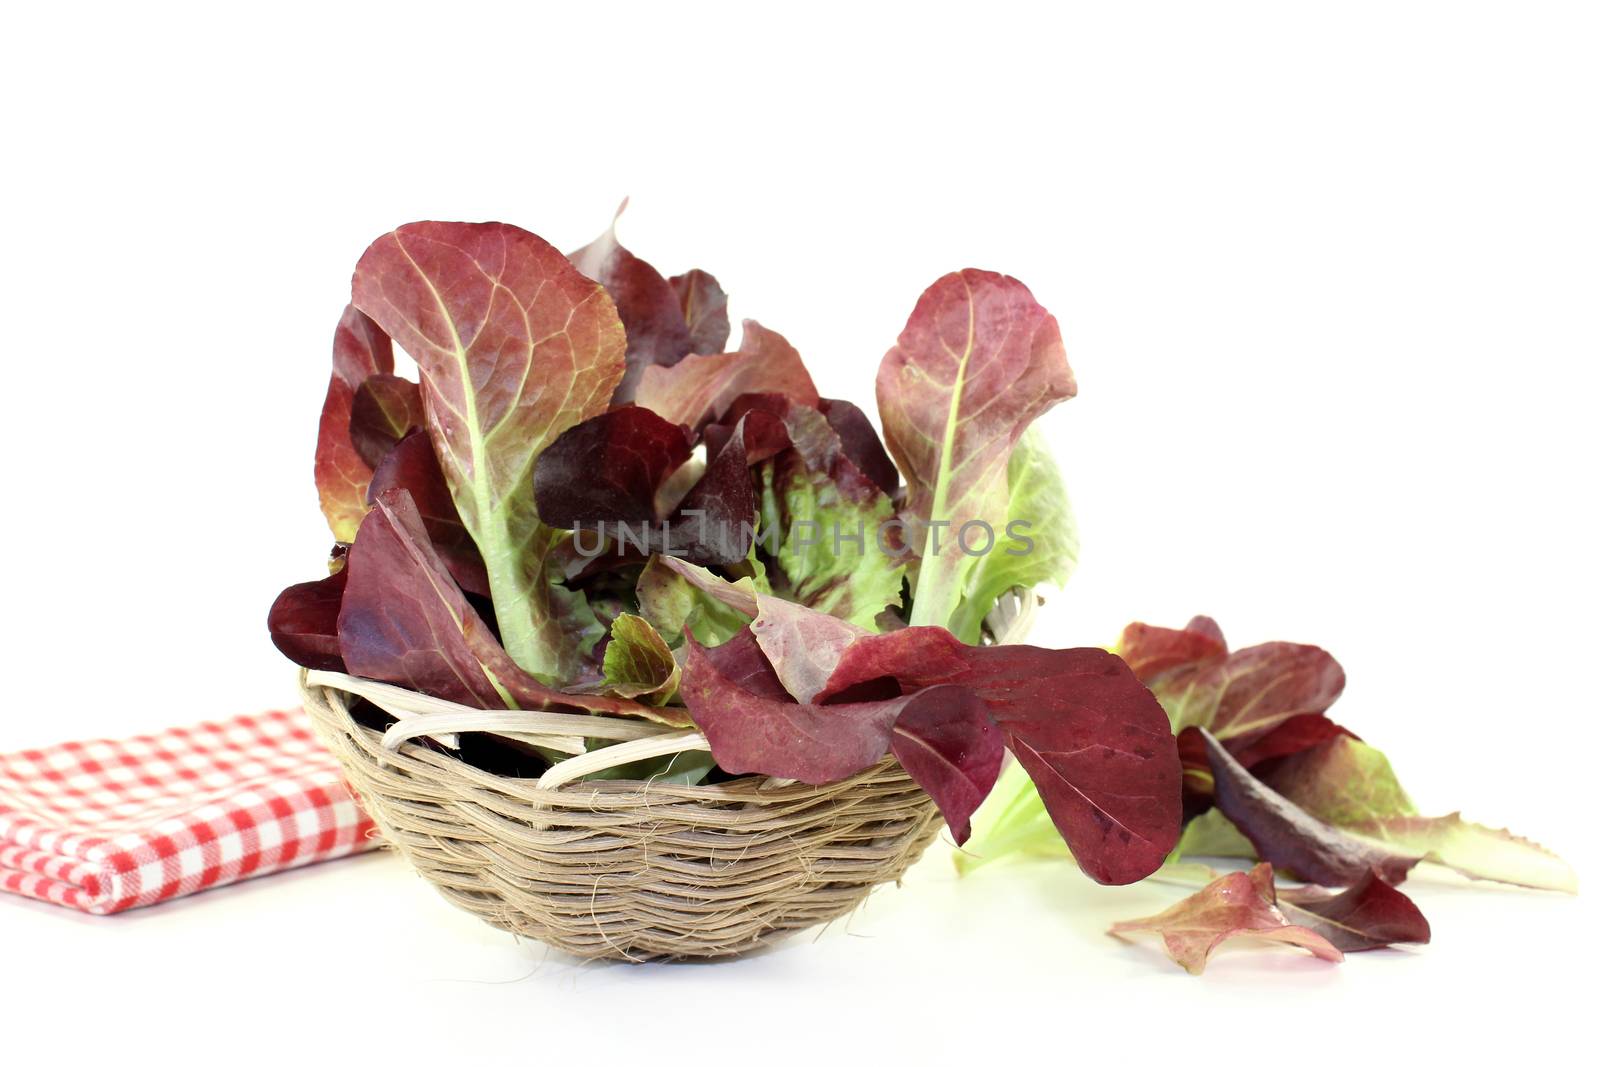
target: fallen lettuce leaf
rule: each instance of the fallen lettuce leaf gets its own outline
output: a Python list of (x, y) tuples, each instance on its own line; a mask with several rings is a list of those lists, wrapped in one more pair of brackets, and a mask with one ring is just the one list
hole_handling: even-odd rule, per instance
[(1201, 730), (1215, 781), (1216, 806), (1251, 843), (1260, 858), (1305, 880), (1324, 886), (1350, 886), (1362, 880), (1369, 871), (1376, 871), (1390, 884), (1401, 882), (1420, 857), (1405, 855), (1374, 841), (1358, 838), (1323, 822), (1267, 786), (1242, 767), (1213, 736)]
[(623, 372), (625, 336), (612, 301), (555, 249), (535, 235), (508, 225), (424, 222), (405, 225), (373, 243), (359, 261), (353, 280), (354, 303), (414, 357), (420, 368), (428, 430), (462, 520), (478, 546), (486, 568), (501, 636), (513, 659), (526, 671), (554, 680), (576, 677), (580, 652), (560, 598), (552, 596), (545, 561), (559, 537), (537, 517), (530, 474), (537, 456), (566, 429), (604, 411)]
[(1431, 940), (1431, 926), (1415, 904), (1406, 895), (1369, 871), (1358, 883), (1338, 892), (1311, 886), (1277, 889), (1277, 905), (1291, 921), (1319, 934), (1343, 952), (1367, 951), (1399, 943), (1425, 944)]
[(1290, 921), (1276, 903), (1272, 868), (1262, 863), (1251, 870), (1228, 873), (1167, 910), (1148, 918), (1115, 923), (1108, 932), (1119, 937), (1146, 932), (1159, 934), (1168, 955), (1193, 975), (1201, 974), (1214, 951), (1227, 939), (1244, 936), (1281, 942), (1301, 947), (1322, 959), (1339, 963), (1344, 954), (1321, 933)]
[(1003, 529), (1009, 516), (1007, 470), (1013, 447), (1026, 428), (1049, 408), (1075, 394), (1076, 387), (1055, 320), (1018, 280), (986, 271), (966, 270), (942, 277), (921, 296), (896, 344), (884, 357), (877, 377), (877, 397), (887, 445), (906, 479), (905, 512), (927, 527), (917, 546), (920, 558), (910, 620), (913, 625), (947, 625), (955, 616), (976, 558), (961, 549), (970, 524), (985, 523), (992, 532)]
[(333, 348), (333, 370), (320, 418), (315, 460), (315, 478), (321, 505), (336, 542), (351, 542), (367, 509), (367, 488), (373, 468), (362, 456), (351, 436), (352, 411), (356, 392), (370, 376), (392, 373), (394, 367), (391, 340), (375, 323), (352, 305), (345, 308), (336, 330)]
[(1268, 784), (1311, 815), (1354, 836), (1406, 856), (1443, 864), (1466, 876), (1534, 888), (1577, 892), (1577, 873), (1559, 857), (1535, 843), (1507, 832), (1464, 820), (1458, 813), (1437, 817), (1420, 816), (1382, 752), (1347, 735), (1336, 738), (1287, 759), (1264, 774)]
[[(1159, 704), (1116, 656), (1099, 649), (1050, 650), (1028, 646), (967, 646), (941, 627), (912, 627), (887, 633), (858, 637), (840, 651), (825, 640), (794, 642), (793, 651), (837, 660), (824, 687), (813, 698), (823, 705), (891, 683), (903, 694), (935, 686), (956, 685), (974, 692), (983, 702), (1005, 742), (1036, 784), (1045, 808), (1085, 873), (1104, 884), (1125, 884), (1154, 872), (1177, 842), (1180, 825), (1179, 768), (1176, 749)], [(792, 665), (784, 665), (779, 676), (796, 672)]]

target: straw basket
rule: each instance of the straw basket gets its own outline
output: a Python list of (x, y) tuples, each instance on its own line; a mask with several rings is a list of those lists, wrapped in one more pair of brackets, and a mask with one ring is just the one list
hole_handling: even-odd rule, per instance
[[(581, 957), (637, 961), (731, 957), (852, 911), (879, 883), (898, 881), (943, 825), (931, 800), (891, 758), (844, 781), (817, 787), (754, 776), (719, 784), (690, 786), (646, 781), (576, 781), (598, 770), (672, 752), (707, 748), (703, 735), (643, 721), (559, 712), (485, 712), (340, 673), (302, 672), (303, 699), (319, 736), (336, 757), (386, 841), (450, 901), (502, 929), (549, 944)], [(449, 747), (459, 732), (484, 731), (574, 754), (536, 780), (491, 774), (414, 739), (425, 734)], [(351, 716), (352, 698), (359, 696), (397, 718), (386, 732), (364, 727)], [(1008, 619), (1011, 640), (1023, 630), (1015, 608)], [(590, 738), (610, 743), (585, 753)]]

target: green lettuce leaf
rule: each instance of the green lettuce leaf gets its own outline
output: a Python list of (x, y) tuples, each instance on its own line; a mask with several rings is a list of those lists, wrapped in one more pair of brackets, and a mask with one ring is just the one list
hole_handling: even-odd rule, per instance
[(611, 638), (604, 653), (603, 668), (606, 687), (617, 696), (643, 700), (656, 704), (665, 704), (676, 692), (681, 671), (667, 644), (650, 622), (640, 616), (624, 613), (613, 620), (610, 629)]
[(996, 543), (991, 551), (979, 558), (969, 574), (959, 607), (948, 627), (964, 641), (976, 644), (981, 637), (984, 618), (993, 610), (1000, 597), (1013, 588), (1029, 589), (1046, 584), (1061, 588), (1070, 577), (1077, 564), (1079, 545), (1076, 523), (1059, 469), (1035, 428), (1030, 428), (1018, 441), (1006, 469), (1009, 498), (1007, 526), (996, 530)]
[(899, 605), (906, 563), (878, 545), (879, 529), (894, 513), (890, 498), (846, 457), (839, 437), (820, 411), (795, 404), (785, 404), (783, 418), (793, 445), (761, 464), (760, 527), (777, 535), (766, 541), (776, 563), (777, 593), (787, 599), (875, 631), (877, 618), (886, 608)]

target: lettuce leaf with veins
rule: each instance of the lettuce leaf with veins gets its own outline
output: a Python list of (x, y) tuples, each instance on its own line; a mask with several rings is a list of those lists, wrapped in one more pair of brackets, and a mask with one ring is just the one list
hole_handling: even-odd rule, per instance
[(948, 625), (955, 616), (977, 558), (962, 547), (975, 548), (971, 524), (986, 524), (991, 533), (1004, 529), (1009, 513), (1007, 469), (1017, 439), (1038, 416), (1077, 391), (1055, 320), (1016, 278), (970, 269), (944, 276), (921, 296), (895, 346), (884, 357), (877, 377), (877, 398), (887, 444), (906, 480), (906, 512), (927, 527), (919, 542), (920, 558), (910, 622), (914, 625)]
[(354, 303), (414, 357), (420, 368), (427, 427), (462, 520), (482, 554), (505, 647), (520, 667), (544, 678), (571, 678), (581, 674), (575, 630), (581, 630), (581, 606), (554, 590), (546, 574), (546, 558), (562, 535), (540, 521), (534, 504), (531, 471), (541, 451), (569, 427), (604, 411), (623, 372), (625, 336), (614, 306), (599, 285), (583, 276), (561, 253), (535, 235), (509, 225), (424, 222), (405, 225), (372, 243), (359, 262), (353, 280)]
[(1018, 441), (1007, 466), (1008, 516), (1005, 527), (996, 529), (994, 545), (971, 568), (958, 608), (948, 627), (964, 641), (975, 644), (981, 639), (984, 620), (1002, 596), (1014, 588), (1030, 589), (1043, 585), (1064, 586), (1077, 564), (1079, 545), (1076, 523), (1058, 467), (1035, 428), (1028, 429)]

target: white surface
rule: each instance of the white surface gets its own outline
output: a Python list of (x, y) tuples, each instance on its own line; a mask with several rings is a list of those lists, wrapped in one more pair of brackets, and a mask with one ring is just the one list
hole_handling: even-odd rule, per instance
[[(1349, 4), (1312, 14), (1274, 4), (1074, 9), (925, 4), (883, 15), (866, 5), (547, 15), (463, 4), (154, 13), (145, 7), (10, 15), (4, 48), (5, 338), (8, 703), (0, 748), (117, 734), (292, 701), (291, 672), (265, 641), (264, 611), (279, 586), (317, 574), (327, 542), (309, 472), (331, 333), (365, 243), (411, 218), (507, 219), (576, 248), (631, 194), (622, 240), (668, 273), (700, 265), (722, 278), (737, 316), (756, 316), (798, 345), (824, 391), (870, 404), (872, 374), (923, 286), (958, 266), (997, 267), (1024, 279), (1060, 319), (1081, 395), (1046, 418), (1083, 522), (1084, 562), (1035, 639), (1106, 644), (1131, 618), (1170, 624), (1209, 611), (1240, 644), (1277, 638), (1323, 643), (1350, 671), (1336, 718), (1384, 748), (1423, 807), (1513, 826), (1593, 873), (1596, 375), (1600, 228), (1595, 14), (1585, 6)], [(0, 899), (0, 1000), (11, 1023), (63, 1032), (180, 1017), (251, 1041), (289, 1014), (319, 1016), (328, 1039), (362, 1043), (398, 1024), (402, 1050), (540, 1060), (621, 1040), (623, 1018), (657, 1026), (631, 1044), (662, 1059), (826, 1058), (1031, 1045), (1050, 1059), (1171, 1058), (1188, 1044), (1296, 1059), (1534, 1045), (1572, 1026), (1595, 946), (1588, 900), (1419, 883), (1436, 944), (1326, 966), (1284, 953), (1228, 954), (1201, 980), (1100, 934), (1110, 920), (1156, 910), (1177, 891), (1094, 888), (1066, 868), (999, 869), (958, 885), (936, 855), (847, 926), (735, 965), (681, 968), (572, 967), (452, 912), (389, 857), (329, 865), (106, 921)]]

